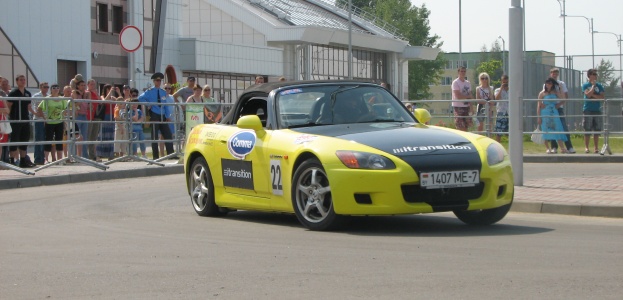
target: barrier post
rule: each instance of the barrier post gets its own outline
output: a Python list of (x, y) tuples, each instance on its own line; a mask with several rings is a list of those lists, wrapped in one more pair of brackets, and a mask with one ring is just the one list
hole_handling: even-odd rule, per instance
[[(120, 117), (124, 119), (124, 126), (129, 138), (128, 137), (127, 149), (128, 147), (127, 155), (119, 157), (115, 159), (106, 162), (103, 164), (108, 165), (117, 162), (127, 160), (125, 159), (130, 159), (134, 161), (141, 161), (146, 162), (149, 164), (154, 164), (163, 167), (165, 165), (156, 161), (141, 157), (133, 154), (133, 150), (132, 148), (134, 141), (136, 141), (138, 137), (133, 132), (133, 126), (132, 115), (130, 112), (131, 106), (123, 109), (119, 113)], [(128, 105), (128, 103), (124, 101), (124, 105)]]
[[(54, 165), (63, 164), (67, 161), (73, 161), (97, 168), (104, 171), (108, 169), (109, 167), (105, 165), (76, 155), (76, 139), (75, 132), (69, 140), (69, 134), (70, 130), (75, 128), (74, 122), (76, 115), (76, 103), (74, 99), (66, 98), (62, 101), (69, 100), (71, 108), (64, 110), (64, 122), (67, 122), (68, 126), (68, 140), (67, 142), (69, 146), (68, 156), (63, 158), (59, 160), (54, 161), (35, 169), (35, 172), (49, 167)], [(65, 114), (65, 112), (69, 112), (69, 115)], [(84, 136), (82, 132), (80, 134)]]

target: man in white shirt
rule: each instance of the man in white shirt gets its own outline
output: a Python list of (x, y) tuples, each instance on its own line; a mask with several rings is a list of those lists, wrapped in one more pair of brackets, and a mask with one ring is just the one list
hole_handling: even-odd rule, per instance
[(452, 103), (455, 119), (455, 125), (458, 130), (467, 131), (468, 127), (473, 123), (469, 115), (472, 103), (470, 102), (473, 98), (471, 92), (471, 83), (466, 78), (466, 67), (462, 66), (458, 68), (458, 76), (452, 83)]

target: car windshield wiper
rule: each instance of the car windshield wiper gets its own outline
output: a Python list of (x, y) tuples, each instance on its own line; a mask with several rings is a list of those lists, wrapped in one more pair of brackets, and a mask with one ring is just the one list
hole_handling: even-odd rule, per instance
[(291, 125), (287, 127), (288, 129), (306, 127), (322, 126), (329, 125), (334, 125), (330, 123), (321, 123), (311, 122), (307, 122), (307, 123), (292, 125)]
[(356, 123), (369, 123), (386, 122), (405, 122), (401, 120), (387, 119), (382, 119), (378, 118), (380, 119), (367, 120), (359, 122)]

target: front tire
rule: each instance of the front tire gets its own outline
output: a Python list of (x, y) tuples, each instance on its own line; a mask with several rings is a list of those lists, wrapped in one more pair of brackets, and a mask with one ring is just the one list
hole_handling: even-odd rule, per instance
[(473, 225), (482, 226), (494, 224), (504, 218), (510, 209), (512, 204), (510, 203), (496, 208), (490, 209), (477, 210), (469, 211), (453, 211), (457, 218), (463, 222), (469, 225)]
[(227, 214), (217, 206), (215, 202), (214, 187), (210, 171), (206, 161), (204, 157), (197, 157), (192, 163), (188, 177), (191, 202), (196, 213), (201, 216), (221, 216)]
[(321, 163), (316, 159), (308, 159), (301, 164), (297, 169), (293, 177), (292, 200), (295, 213), (298, 219), (302, 224), (306, 228), (317, 231), (332, 230), (337, 228), (343, 223), (343, 216), (338, 215), (334, 212), (333, 205), (333, 201), (331, 193), (331, 189), (328, 178)]

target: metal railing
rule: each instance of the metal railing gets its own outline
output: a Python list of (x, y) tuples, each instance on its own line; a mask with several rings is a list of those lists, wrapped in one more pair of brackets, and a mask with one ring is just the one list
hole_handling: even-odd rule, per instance
[[(109, 168), (110, 164), (121, 161), (139, 161), (157, 165), (164, 166), (160, 161), (173, 157), (183, 157), (186, 123), (184, 116), (185, 107), (197, 106), (208, 107), (218, 107), (221, 116), (225, 116), (232, 104), (210, 103), (151, 103), (103, 100), (70, 99), (65, 97), (53, 98), (36, 98), (37, 101), (50, 100), (59, 100), (68, 103), (61, 120), (64, 125), (63, 136), (52, 141), (36, 141), (33, 132), (35, 128), (34, 123), (46, 123), (46, 119), (9, 120), (0, 122), (7, 122), (11, 124), (29, 124), (30, 139), (26, 141), (11, 141), (0, 144), (5, 147), (55, 145), (62, 145), (67, 148), (67, 157), (63, 157), (40, 166), (31, 171), (12, 164), (0, 161), (0, 166), (12, 170), (29, 175), (35, 175), (35, 172), (55, 165), (63, 165), (69, 162), (79, 163), (105, 170)], [(151, 144), (160, 143), (172, 143), (174, 151), (162, 157), (151, 159), (136, 155), (132, 147), (139, 143)], [(104, 120), (87, 120), (78, 113), (80, 104), (88, 103), (88, 111), (94, 113), (95, 104), (100, 105), (106, 105), (106, 116)], [(99, 161), (96, 146), (108, 145), (110, 151), (115, 143), (119, 143), (120, 151), (127, 154), (115, 158), (109, 155), (109, 160), (105, 162)], [(145, 117), (145, 121), (139, 123), (147, 133), (144, 140), (139, 140), (138, 134), (133, 133), (136, 124), (133, 120), (133, 113), (131, 107), (134, 103), (139, 106)], [(157, 120), (151, 119), (147, 120), (151, 106), (170, 107), (171, 113), (170, 118)], [(151, 127), (157, 124), (165, 124), (172, 128), (172, 136), (168, 139), (160, 139), (152, 134)], [(98, 128), (96, 137), (89, 139), (87, 133), (81, 132), (77, 133), (76, 128), (82, 128), (95, 126)], [(19, 115), (23, 106), (18, 104), (25, 101), (30, 103), (34, 98), (25, 98), (5, 97), (1, 99), (17, 101)], [(117, 126), (122, 128), (127, 133), (119, 138), (114, 138), (114, 131)], [(119, 118), (115, 120), (112, 113), (116, 105), (120, 105)], [(91, 149), (83, 149), (82, 155), (78, 155), (78, 147), (91, 146)], [(26, 151), (29, 156), (34, 152)], [(193, 124), (202, 123), (203, 119)]]
[[(583, 128), (583, 109), (584, 99), (565, 99), (562, 119), (568, 130), (558, 131), (547, 129), (542, 133), (573, 135), (603, 135), (603, 145), (599, 154), (607, 153), (612, 154), (609, 144), (609, 138), (614, 135), (623, 137), (623, 98), (604, 99), (600, 106), (600, 113), (593, 116), (602, 118), (602, 127), (600, 131), (588, 131)], [(455, 118), (465, 118), (470, 125), (468, 131), (492, 137), (496, 135), (508, 135), (508, 131), (495, 131), (495, 125), (498, 117), (495, 112), (493, 114), (477, 113), (475, 108), (477, 103), (483, 100), (461, 100), (461, 102), (469, 102), (472, 109), (469, 116), (461, 117), (455, 117), (451, 106), (452, 100), (419, 100), (415, 101), (404, 101), (405, 104), (410, 103), (417, 108), (425, 108), (430, 111), (432, 117), (428, 124), (455, 128)], [(540, 99), (524, 99), (522, 111), (522, 133), (531, 134), (538, 127), (537, 104)], [(495, 110), (494, 106), (499, 103), (508, 102), (508, 100), (491, 100), (484, 104), (484, 111)], [(485, 122), (482, 130), (478, 130), (476, 123)]]

